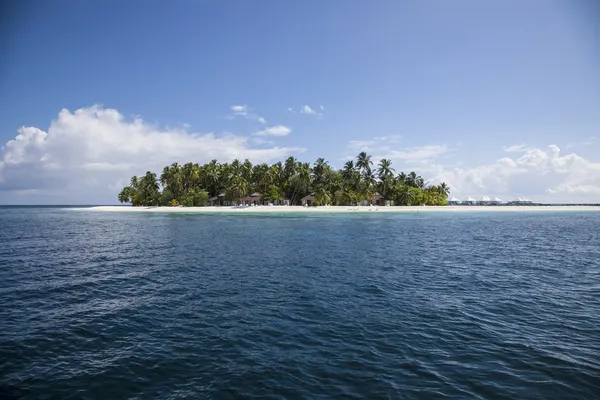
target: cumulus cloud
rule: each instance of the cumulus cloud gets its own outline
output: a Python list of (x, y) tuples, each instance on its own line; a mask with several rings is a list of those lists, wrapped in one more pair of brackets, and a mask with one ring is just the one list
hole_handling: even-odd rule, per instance
[(314, 115), (316, 114), (316, 111), (311, 108), (310, 106), (306, 105), (305, 105), (301, 107), (300, 112), (301, 114)]
[(492, 195), (502, 197), (506, 200), (510, 200), (520, 196), (531, 197), (534, 201), (562, 203), (560, 202), (574, 203), (581, 202), (600, 203), (600, 162), (593, 162), (573, 153), (563, 154), (558, 146), (550, 145), (545, 148), (533, 148), (525, 151), (521, 156), (513, 158), (503, 157), (489, 164), (470, 167), (448, 167), (441, 165), (431, 165), (426, 168), (426, 174), (435, 177), (437, 181), (445, 181), (450, 185), (453, 195), (465, 197), (470, 196)]
[(230, 107), (235, 116), (236, 115), (246, 116), (248, 112), (248, 109), (246, 105), (234, 105)]
[(312, 116), (316, 116), (318, 119), (323, 118), (325, 109), (324, 106), (320, 105), (317, 111), (317, 107), (313, 108), (308, 105), (301, 105), (298, 110), (296, 110), (292, 108), (288, 108), (288, 111), (295, 113)]
[(263, 125), (267, 122), (265, 118), (259, 115), (253, 111), (246, 105), (233, 105), (230, 108), (231, 112), (232, 113), (225, 117), (227, 119), (233, 119), (237, 117), (242, 117), (251, 120), (257, 121)]
[(259, 136), (284, 136), (289, 135), (292, 131), (291, 129), (285, 126), (281, 125), (277, 125), (277, 126), (270, 127), (260, 131), (256, 132), (255, 134)]
[[(148, 123), (141, 119), (128, 119), (116, 110), (95, 106), (74, 111), (62, 110), (46, 131), (36, 127), (22, 127), (15, 138), (7, 142), (0, 150), (0, 196), (28, 191), (61, 193), (68, 198), (68, 192), (80, 191), (83, 186), (95, 187), (95, 192), (86, 191), (90, 202), (98, 202), (97, 198), (114, 201), (116, 187), (123, 184), (134, 174), (142, 174), (149, 170), (159, 173), (163, 166), (176, 161), (181, 163), (190, 161), (203, 163), (215, 158), (223, 161), (247, 158), (254, 162), (264, 162), (282, 158), (303, 149), (282, 147), (254, 148), (249, 138), (230, 134), (217, 135), (213, 133), (190, 132), (187, 128), (167, 129)], [(235, 112), (244, 112), (243, 106), (236, 106)]]

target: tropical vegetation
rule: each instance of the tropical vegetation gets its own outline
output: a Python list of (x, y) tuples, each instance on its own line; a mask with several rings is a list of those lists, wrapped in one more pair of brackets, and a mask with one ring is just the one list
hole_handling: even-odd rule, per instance
[(225, 200), (237, 204), (243, 197), (255, 192), (260, 192), (262, 201), (289, 200), (290, 204), (299, 205), (303, 197), (310, 194), (314, 197), (312, 205), (352, 205), (373, 198), (377, 192), (386, 199), (394, 201), (394, 205), (446, 205), (450, 188), (444, 183), (432, 186), (414, 172), (396, 174), (390, 160), (382, 159), (374, 166), (370, 155), (362, 151), (356, 159), (347, 161), (341, 170), (334, 169), (324, 158), (319, 158), (311, 165), (307, 162), (301, 162), (291, 156), (283, 162), (277, 162), (271, 165), (265, 163), (254, 165), (249, 160), (241, 161), (236, 159), (229, 163), (219, 163), (216, 159), (204, 165), (190, 162), (182, 166), (177, 163), (164, 167), (160, 176), (149, 171), (142, 177), (133, 176), (128, 186), (124, 187), (118, 195), (118, 200), (122, 203), (130, 203), (135, 206), (206, 206), (210, 197), (223, 195)]

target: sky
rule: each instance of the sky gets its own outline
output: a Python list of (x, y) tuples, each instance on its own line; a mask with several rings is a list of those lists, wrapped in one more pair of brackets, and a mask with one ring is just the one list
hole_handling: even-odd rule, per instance
[(600, 4), (592, 0), (455, 0), (412, 0), (198, 1), (24, 1), (1, 2), (0, 16), (0, 204), (114, 204), (118, 193), (132, 175), (142, 175), (149, 169), (159, 174), (165, 164), (237, 159), (271, 163), (293, 156), (305, 162), (324, 156), (335, 168), (364, 150), (376, 160), (389, 157), (396, 171), (415, 171), (431, 183), (446, 182), (455, 198), (490, 196), (512, 201), (520, 196), (547, 203), (600, 203)]

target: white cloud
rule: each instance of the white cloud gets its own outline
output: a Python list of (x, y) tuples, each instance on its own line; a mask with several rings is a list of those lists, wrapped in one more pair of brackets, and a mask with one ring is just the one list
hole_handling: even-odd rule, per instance
[(277, 126), (270, 127), (260, 131), (259, 131), (254, 134), (261, 136), (284, 136), (289, 135), (292, 131), (291, 129), (285, 126), (281, 125), (277, 125)]
[(251, 120), (257, 121), (263, 125), (267, 122), (265, 118), (259, 115), (254, 112), (246, 105), (231, 105), (230, 109), (232, 113), (224, 118), (229, 119), (233, 119), (237, 117), (242, 117)]
[(272, 146), (270, 145), (275, 145), (276, 142), (273, 140), (267, 139), (266, 137), (262, 136), (251, 137), (251, 142), (257, 145), (259, 145), (263, 146), (267, 145)]
[(426, 145), (424, 146), (410, 148), (406, 150), (391, 150), (386, 156), (381, 158), (386, 158), (409, 161), (417, 161), (428, 160), (436, 158), (450, 151), (447, 145)]
[(488, 195), (497, 196), (509, 200), (522, 196), (528, 197), (540, 202), (569, 203), (586, 202), (599, 203), (600, 183), (600, 162), (593, 162), (573, 153), (562, 155), (558, 145), (549, 145), (545, 149), (533, 148), (525, 151), (523, 155), (515, 158), (503, 157), (489, 164), (469, 167), (448, 167), (441, 165), (429, 165), (424, 168), (423, 174), (435, 177), (437, 181), (445, 181), (450, 185), (453, 195), (460, 197)]
[[(378, 142), (378, 141), (374, 139), (372, 140), (353, 140), (348, 142), (347, 146), (350, 151), (357, 152), (361, 152), (363, 151), (368, 152), (372, 152), (375, 148), (376, 143)], [(347, 156), (351, 158), (353, 157), (351, 156)]]
[[(92, 203), (114, 201), (116, 194), (113, 189), (117, 183), (125, 183), (133, 173), (139, 175), (149, 170), (159, 173), (163, 166), (176, 161), (182, 163), (190, 161), (204, 163), (214, 158), (224, 161), (247, 158), (254, 162), (263, 162), (282, 158), (303, 149), (282, 147), (252, 148), (250, 138), (230, 134), (218, 135), (211, 133), (190, 132), (185, 128), (168, 129), (150, 124), (139, 118), (128, 120), (116, 110), (95, 106), (74, 111), (62, 110), (46, 131), (35, 127), (22, 127), (15, 138), (7, 142), (0, 150), (0, 200), (18, 192), (60, 193), (68, 203), (72, 194), (82, 195), (81, 186), (90, 185), (94, 187), (85, 189), (85, 198)], [(243, 105), (234, 110), (243, 113)]]
[(600, 195), (600, 187), (591, 185), (573, 185), (566, 183), (562, 183), (554, 188), (548, 189), (548, 192), (554, 194), (566, 193), (571, 194), (585, 194)]
[(248, 109), (246, 105), (234, 105), (230, 107), (234, 115), (246, 116), (248, 113)]
[(310, 106), (306, 105), (305, 105), (301, 107), (300, 112), (301, 114), (314, 115), (316, 114), (316, 111), (311, 108)]
[(318, 107), (320, 111), (319, 110), (318, 112), (316, 108), (313, 108), (308, 105), (302, 105), (304, 106), (300, 106), (300, 107), (297, 111), (292, 108), (288, 108), (288, 112), (289, 111), (293, 113), (299, 113), (299, 114), (315, 116), (319, 119), (322, 119), (324, 115), (324, 110), (325, 110), (324, 106), (321, 105)]
[(530, 149), (524, 144), (518, 144), (516, 145), (506, 146), (502, 149), (506, 152), (524, 152)]

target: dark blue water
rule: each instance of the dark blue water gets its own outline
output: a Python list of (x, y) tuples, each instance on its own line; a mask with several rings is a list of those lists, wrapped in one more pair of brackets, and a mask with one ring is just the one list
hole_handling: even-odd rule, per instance
[(57, 209), (0, 209), (0, 398), (51, 399), (250, 398), (323, 399), (327, 398), (406, 399), (468, 398), (487, 399), (597, 399), (600, 395), (600, 212), (409, 214), (279, 215), (209, 215), (93, 212)]

